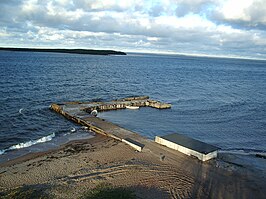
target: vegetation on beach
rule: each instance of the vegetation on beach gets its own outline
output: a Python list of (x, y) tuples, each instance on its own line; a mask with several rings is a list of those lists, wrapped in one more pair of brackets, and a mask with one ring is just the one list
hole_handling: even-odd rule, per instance
[(3, 199), (48, 199), (53, 198), (46, 193), (45, 194), (45, 189), (43, 189), (43, 186), (30, 185), (26, 185), (15, 189), (9, 190), (10, 191), (0, 193), (0, 198)]
[[(82, 199), (135, 199), (137, 198), (134, 192), (129, 189), (130, 188), (118, 187), (113, 187), (111, 184), (107, 183), (100, 183), (100, 184), (95, 187), (95, 188), (88, 191), (79, 198)], [(3, 199), (49, 199), (54, 198), (50, 193), (49, 189), (51, 189), (45, 185), (25, 185), (23, 186), (18, 188), (12, 189), (8, 191), (0, 193), (0, 198)]]
[(106, 183), (102, 183), (98, 185), (93, 189), (84, 194), (84, 196), (80, 198), (83, 199), (135, 199), (137, 198), (134, 192), (127, 188), (121, 187), (114, 187), (110, 184)]

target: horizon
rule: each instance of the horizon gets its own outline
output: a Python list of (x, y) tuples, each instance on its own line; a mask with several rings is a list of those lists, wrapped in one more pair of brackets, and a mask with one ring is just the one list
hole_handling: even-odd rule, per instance
[(234, 56), (218, 55), (198, 54), (191, 54), (181, 53), (162, 51), (163, 52), (151, 51), (153, 52), (147, 51), (138, 51), (140, 52), (134, 51), (123, 51), (118, 49), (102, 48), (75, 48), (55, 47), (14, 47), (4, 46), (0, 46), (0, 48), (10, 48), (29, 49), (51, 49), (70, 50), (74, 50), (72, 49), (79, 50), (87, 50), (106, 51), (110, 50), (109, 51), (123, 52), (127, 54), (140, 54), (157, 55), (161, 55), (180, 56), (190, 57), (209, 58), (228, 59), (238, 59), (243, 60), (266, 61), (266, 58), (256, 58), (248, 57)]

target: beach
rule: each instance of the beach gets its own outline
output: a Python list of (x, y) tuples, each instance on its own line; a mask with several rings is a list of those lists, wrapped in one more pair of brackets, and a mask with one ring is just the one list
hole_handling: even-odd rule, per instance
[(101, 135), (97, 135), (93, 138), (86, 140), (73, 141), (55, 150), (32, 154), (4, 163), (0, 164), (0, 190), (2, 196), (7, 196), (14, 189), (25, 186), (29, 186), (37, 190), (41, 190), (39, 194), (44, 194), (49, 198), (78, 198), (101, 183), (108, 183), (115, 187), (125, 187), (130, 189), (140, 198), (264, 198), (265, 194), (265, 176), (261, 176), (259, 172), (255, 172), (241, 166), (227, 163), (219, 160), (212, 160), (204, 163), (196, 159), (159, 145), (148, 139), (146, 144), (147, 149), (144, 148), (142, 152), (138, 152), (126, 144), (111, 138)]

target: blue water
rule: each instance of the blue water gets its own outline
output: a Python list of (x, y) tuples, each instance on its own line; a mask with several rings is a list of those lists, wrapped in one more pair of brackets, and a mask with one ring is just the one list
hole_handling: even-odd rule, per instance
[(209, 58), (166, 55), (131, 54), (124, 56), (102, 56), (67, 54), (49, 53), (10, 52), (0, 52), (0, 150), (7, 149), (17, 144), (36, 140), (51, 135), (58, 137), (71, 133), (78, 133), (70, 131), (73, 127), (79, 129), (77, 125), (65, 119), (61, 116), (49, 110), (49, 106), (52, 102), (102, 100), (110, 100), (135, 95), (149, 95), (151, 98), (173, 104), (170, 110), (158, 110), (150, 108), (142, 108), (138, 110), (125, 110), (100, 113), (100, 116), (129, 129), (138, 132), (147, 137), (153, 139), (155, 135), (163, 135), (174, 132), (182, 133), (192, 137), (218, 146), (224, 149), (238, 149), (266, 151), (266, 61), (250, 60)]

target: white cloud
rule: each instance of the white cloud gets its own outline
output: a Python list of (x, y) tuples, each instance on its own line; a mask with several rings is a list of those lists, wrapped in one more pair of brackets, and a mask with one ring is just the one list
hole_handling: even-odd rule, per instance
[(210, 21), (207, 20), (203, 18), (198, 15), (192, 14), (190, 14), (183, 17), (179, 18), (175, 16), (162, 16), (155, 18), (155, 23), (161, 26), (166, 26), (175, 28), (179, 29), (180, 28), (190, 29), (203, 28), (208, 29), (214, 27), (214, 24)]
[(38, 7), (37, 2), (38, 4), (38, 0), (29, 0), (24, 2), (23, 2), (22, 6), (22, 10), (25, 12), (30, 12), (35, 11)]
[(227, 2), (222, 5), (221, 12), (225, 18), (226, 19), (237, 20), (250, 21), (251, 18), (250, 17), (247, 12), (247, 9), (251, 6), (253, 1), (252, 0), (248, 0), (242, 1), (241, 2), (238, 0), (228, 0)]
[(147, 37), (147, 40), (150, 41), (159, 41), (159, 38), (157, 37)]
[(225, 1), (220, 1), (215, 10), (220, 19), (230, 23), (240, 25), (244, 27), (257, 26), (266, 26), (266, 1), (264, 0), (246, 0), (242, 1), (236, 0), (229, 0)]
[(128, 0), (130, 1), (118, 0), (103, 1), (97, 0), (77, 0), (73, 1), (61, 0), (47, 0), (43, 1), (39, 0), (2, 0), (0, 4), (0, 37), (5, 37), (5, 40), (0, 40), (0, 45), (5, 45), (9, 44), (22, 46), (65, 47), (107, 48), (137, 50), (162, 51), (182, 53), (188, 53), (226, 55), (230, 53), (243, 56), (250, 55), (258, 56), (266, 58), (266, 50), (264, 46), (266, 39), (266, 13), (265, 0), (247, 0), (243, 1), (229, 0), (171, 0), (157, 1)]

